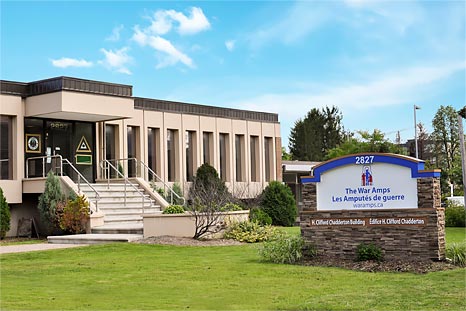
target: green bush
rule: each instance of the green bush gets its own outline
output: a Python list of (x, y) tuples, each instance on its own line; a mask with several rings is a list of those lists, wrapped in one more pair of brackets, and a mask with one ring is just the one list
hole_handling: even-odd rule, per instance
[(466, 243), (464, 242), (462, 243), (453, 243), (448, 245), (446, 249), (446, 257), (451, 260), (453, 264), (463, 267), (465, 267), (466, 265)]
[(383, 257), (382, 251), (380, 247), (372, 243), (367, 244), (363, 243), (362, 243), (358, 245), (357, 250), (357, 261), (361, 261), (374, 260), (379, 262), (382, 261)]
[(259, 208), (255, 207), (250, 210), (249, 216), (249, 220), (252, 222), (256, 222), (261, 225), (271, 225), (272, 223), (272, 219), (266, 212)]
[(173, 205), (182, 205), (183, 203), (183, 193), (181, 187), (178, 183), (174, 183), (171, 189), (175, 193), (179, 196), (179, 198), (174, 195), (173, 196), (173, 202), (171, 202), (171, 191), (166, 190), (163, 188), (159, 187), (154, 183), (156, 182), (151, 182), (150, 184), (151, 188), (155, 191), (167, 202), (172, 204)]
[(303, 258), (303, 249), (305, 245), (303, 238), (301, 236), (291, 235), (283, 233), (279, 233), (269, 240), (263, 243), (259, 250), (259, 254), (264, 261), (276, 263), (284, 263), (291, 264), (297, 262)]
[(0, 188), (0, 239), (3, 239), (8, 231), (10, 230), (10, 217), (11, 219), (10, 210), (8, 204), (4, 195), (3, 192), (2, 188)]
[(293, 195), (289, 187), (277, 181), (272, 181), (264, 190), (262, 197), (261, 207), (272, 219), (272, 224), (280, 226), (293, 226), (296, 220), (297, 214), (297, 210), (295, 200)]
[(240, 205), (233, 203), (226, 203), (221, 209), (222, 212), (240, 211), (244, 210), (243, 209)]
[(185, 211), (183, 207), (184, 206), (178, 205), (171, 205), (169, 206), (163, 210), (162, 214), (183, 214)]
[(39, 201), (38, 206), (41, 222), (45, 227), (46, 233), (52, 233), (60, 228), (59, 222), (59, 218), (57, 216), (57, 204), (60, 202), (64, 202), (65, 198), (60, 185), (60, 181), (58, 177), (51, 171), (48, 174), (46, 179), (44, 192), (39, 196)]
[(89, 203), (86, 199), (84, 195), (80, 196), (77, 196), (75, 200), (69, 200), (64, 208), (61, 216), (59, 220), (59, 224), (61, 229), (65, 231), (70, 232), (74, 234), (85, 233), (88, 221), (89, 214)]
[(466, 209), (461, 205), (455, 204), (454, 202), (448, 201), (445, 210), (445, 226), (448, 227), (465, 227), (466, 211)]
[(224, 234), (224, 238), (229, 239), (233, 239), (242, 242), (253, 243), (265, 241), (275, 234), (276, 229), (270, 226), (261, 226), (255, 222), (250, 222), (246, 221), (232, 224), (227, 230)]

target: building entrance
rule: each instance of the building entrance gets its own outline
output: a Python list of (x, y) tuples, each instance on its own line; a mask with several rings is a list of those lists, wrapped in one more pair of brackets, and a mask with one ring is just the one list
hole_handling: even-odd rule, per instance
[[(25, 118), (25, 130), (26, 148), (25, 152), (26, 162), (29, 177), (38, 177), (42, 176), (44, 168), (46, 174), (50, 169), (58, 173), (60, 165), (59, 157), (52, 157), (59, 155), (70, 162), (88, 181), (93, 182), (95, 178), (95, 124), (93, 123), (62, 120), (49, 120), (30, 118)], [(76, 172), (64, 160), (63, 167), (63, 174), (76, 181), (78, 177)], [(35, 158), (47, 156), (44, 164), (41, 159)]]

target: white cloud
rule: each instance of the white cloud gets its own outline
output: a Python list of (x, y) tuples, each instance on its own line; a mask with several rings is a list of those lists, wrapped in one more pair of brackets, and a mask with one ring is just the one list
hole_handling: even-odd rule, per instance
[(177, 31), (182, 35), (189, 35), (194, 34), (210, 29), (211, 26), (207, 18), (204, 14), (201, 8), (196, 7), (192, 7), (190, 11), (190, 15), (188, 16), (184, 15), (183, 13), (172, 10), (166, 11), (167, 15), (171, 17), (171, 18), (179, 23)]
[(61, 68), (76, 67), (92, 67), (93, 63), (89, 61), (87, 61), (83, 59), (77, 59), (62, 57), (63, 58), (52, 60), (51, 61), (53, 66)]
[(174, 47), (171, 42), (159, 36), (152, 36), (147, 39), (147, 44), (152, 47), (152, 48), (165, 54), (165, 56), (161, 58), (161, 60), (156, 67), (157, 69), (169, 66), (174, 65), (179, 62), (180, 62), (191, 68), (195, 68), (193, 62), (191, 58)]
[(226, 42), (225, 40), (225, 45), (228, 51), (230, 51), (230, 52), (234, 50), (235, 46), (235, 40), (227, 40)]
[(151, 24), (148, 28), (152, 34), (158, 35), (162, 35), (168, 33), (172, 28), (172, 21), (169, 16), (168, 11), (164, 10), (159, 10), (154, 13), (154, 19), (152, 19)]
[[(433, 84), (449, 77), (454, 74), (466, 69), (466, 62), (451, 63), (435, 66), (414, 67), (373, 77), (367, 81), (356, 84), (330, 86), (326, 85), (314, 86), (309, 89), (299, 92), (282, 94), (276, 93), (264, 94), (253, 98), (242, 100), (232, 104), (248, 110), (264, 110), (264, 106), (269, 111), (279, 113), (282, 118), (289, 121), (302, 117), (303, 112), (308, 111), (310, 107), (321, 107), (334, 105), (344, 109), (370, 109), (383, 106), (398, 105), (416, 101), (430, 91)], [(293, 104), (293, 109), (289, 109), (289, 104)]]
[(120, 33), (124, 28), (123, 24), (118, 26), (114, 27), (112, 31), (112, 34), (105, 39), (107, 41), (115, 41), (113, 42), (119, 41), (120, 37)]
[(128, 48), (124, 47), (115, 51), (111, 50), (107, 50), (103, 48), (99, 50), (106, 56), (104, 60), (98, 62), (111, 70), (114, 70), (118, 72), (130, 75), (131, 71), (127, 68), (127, 64), (129, 64), (133, 59), (127, 54)]

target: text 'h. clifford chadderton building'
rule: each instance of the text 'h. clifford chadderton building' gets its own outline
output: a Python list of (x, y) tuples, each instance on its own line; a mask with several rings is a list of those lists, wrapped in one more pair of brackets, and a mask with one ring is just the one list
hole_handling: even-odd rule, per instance
[[(111, 179), (131, 179), (132, 184), (139, 183), (133, 195), (146, 191), (145, 195), (151, 197), (146, 188), (152, 180), (162, 189), (177, 182), (186, 193), (198, 167), (204, 163), (209, 163), (216, 169), (233, 194), (240, 197), (250, 197), (258, 195), (270, 180), (281, 180), (281, 146), (280, 127), (277, 114), (224, 108), (136, 97), (132, 93), (132, 86), (66, 77), (60, 77), (28, 83), (1, 80), (0, 111), (1, 136), (0, 141), (0, 185), (10, 206), (12, 215), (10, 235), (16, 235), (18, 220), (23, 217), (34, 218), (38, 223), (37, 198), (44, 188), (44, 176), (52, 169), (70, 188), (78, 188), (90, 198), (97, 195), (99, 181)], [(99, 210), (105, 211), (105, 200), (100, 192), (101, 201)]]

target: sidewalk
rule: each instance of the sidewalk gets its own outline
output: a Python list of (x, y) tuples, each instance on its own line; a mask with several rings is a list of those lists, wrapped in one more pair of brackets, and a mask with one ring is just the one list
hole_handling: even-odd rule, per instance
[(26, 252), (39, 251), (55, 249), (72, 248), (74, 247), (89, 246), (85, 244), (57, 244), (41, 243), (39, 244), (23, 244), (3, 246), (0, 246), (0, 254), (15, 253)]

